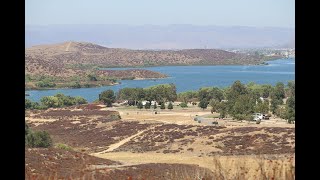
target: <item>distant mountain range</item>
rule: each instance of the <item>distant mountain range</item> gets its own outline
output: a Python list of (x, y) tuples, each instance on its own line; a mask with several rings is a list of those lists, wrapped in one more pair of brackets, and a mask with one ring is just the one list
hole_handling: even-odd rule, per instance
[(135, 26), (123, 25), (50, 25), (46, 26), (26, 25), (25, 30), (25, 43), (26, 47), (42, 44), (48, 44), (72, 41), (89, 42), (112, 48), (147, 49), (214, 49), (237, 48), (250, 48), (273, 47), (294, 47), (294, 40), (295, 28), (263, 27), (265, 28), (258, 27), (232, 26), (228, 27), (218, 26), (173, 25), (164, 26), (148, 25)]

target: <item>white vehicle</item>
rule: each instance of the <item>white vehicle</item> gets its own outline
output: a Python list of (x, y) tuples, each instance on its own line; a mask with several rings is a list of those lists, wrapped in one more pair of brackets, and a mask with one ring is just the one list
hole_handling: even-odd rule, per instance
[(253, 120), (255, 121), (264, 119), (263, 118), (263, 114), (259, 113), (255, 113), (251, 116), (253, 116)]

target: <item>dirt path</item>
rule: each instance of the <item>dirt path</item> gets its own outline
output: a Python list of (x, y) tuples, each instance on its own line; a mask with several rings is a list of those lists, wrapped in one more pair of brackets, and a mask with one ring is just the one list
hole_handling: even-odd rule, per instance
[(71, 42), (69, 42), (65, 50), (65, 51), (69, 51), (69, 48), (71, 44)]
[(122, 145), (128, 142), (133, 138), (140, 135), (141, 134), (148, 130), (153, 129), (157, 126), (153, 126), (155, 127), (148, 128), (133, 135), (118, 142), (114, 144), (111, 144), (108, 149), (101, 152), (95, 153), (93, 154), (103, 154), (109, 152), (110, 152), (116, 149)]

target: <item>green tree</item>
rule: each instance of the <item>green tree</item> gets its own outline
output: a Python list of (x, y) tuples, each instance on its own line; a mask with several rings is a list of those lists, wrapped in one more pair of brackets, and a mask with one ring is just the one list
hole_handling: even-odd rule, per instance
[(57, 97), (53, 96), (44, 96), (46, 97), (42, 97), (40, 100), (40, 101), (44, 106), (48, 108), (52, 108), (59, 107), (60, 103), (59, 105), (59, 99)]
[(89, 81), (97, 81), (97, 78), (95, 74), (90, 74), (86, 77), (88, 77)]
[(27, 99), (25, 99), (25, 109), (42, 109), (46, 107), (41, 107), (39, 103), (37, 102), (32, 102), (31, 100)]
[(220, 115), (219, 114), (219, 118), (223, 118), (226, 117), (227, 113), (227, 103), (223, 102), (219, 102), (216, 107), (217, 111)]
[(144, 108), (143, 107), (143, 105), (141, 101), (140, 100), (137, 104), (137, 108), (140, 109)]
[(230, 114), (233, 116), (240, 115), (248, 115), (253, 113), (254, 111), (255, 101), (256, 103), (255, 99), (246, 94), (247, 95), (241, 95), (236, 99), (234, 104), (231, 108)]
[(220, 101), (216, 100), (217, 99), (212, 99), (211, 101), (210, 99), (209, 105), (212, 107), (211, 112), (212, 113), (217, 111), (217, 107)]
[(258, 101), (258, 102), (255, 107), (255, 112), (266, 114), (269, 112), (269, 101), (267, 99), (262, 102), (259, 98)]
[(113, 90), (105, 90), (107, 91), (103, 91), (100, 95), (99, 93), (99, 101), (101, 101), (105, 104), (106, 104), (107, 107), (112, 107), (112, 103), (116, 102), (115, 101), (115, 97), (114, 92)]
[(166, 103), (162, 102), (160, 108), (161, 109), (165, 109), (165, 104)]
[(57, 85), (53, 82), (54, 80), (53, 78), (44, 76), (41, 76), (41, 77), (37, 79), (40, 81), (35, 84), (37, 87), (47, 88), (51, 88), (56, 86)]
[(81, 83), (80, 85), (79, 81), (76, 81), (71, 84), (71, 88), (81, 88)]
[(241, 95), (249, 94), (248, 93), (248, 91), (244, 84), (242, 84), (238, 79), (237, 82), (236, 80), (228, 91), (227, 94), (227, 100), (230, 101), (234, 101), (232, 100), (236, 99)]
[(278, 82), (274, 88), (273, 92), (272, 93), (273, 98), (280, 100), (281, 99), (285, 98), (285, 94), (284, 85), (282, 82)]
[(187, 103), (183, 102), (181, 104), (180, 102), (180, 107), (184, 108), (188, 107)]
[(170, 101), (167, 108), (170, 110), (174, 109), (173, 108), (173, 105)]
[(289, 123), (293, 123), (295, 120), (295, 96), (292, 96), (288, 98), (286, 104), (286, 115), (285, 119), (287, 119)]
[(295, 81), (289, 81), (287, 85), (289, 90), (288, 95), (289, 97), (294, 96), (295, 96)]
[(154, 100), (158, 102), (161, 101), (175, 101), (177, 98), (176, 90), (176, 86), (173, 84), (159, 84), (161, 85), (152, 86), (145, 89), (145, 98), (147, 101), (151, 101)]
[(35, 147), (44, 148), (51, 147), (52, 145), (52, 140), (49, 134), (45, 131), (35, 131), (37, 132), (32, 132), (27, 134), (26, 139), (26, 145), (29, 147)]
[(278, 107), (279, 106), (283, 104), (283, 100), (282, 99), (272, 98), (271, 101), (270, 109), (273, 114), (275, 114), (276, 110)]
[(200, 102), (198, 105), (199, 107), (203, 109), (203, 110), (207, 108), (208, 103), (205, 99), (201, 101)]
[(25, 99), (25, 109), (31, 109), (32, 108), (32, 104), (31, 100), (27, 99)]
[(151, 102), (146, 102), (145, 107), (145, 109), (150, 109), (151, 104), (149, 103)]
[(78, 96), (74, 98), (74, 101), (76, 105), (85, 104), (87, 104), (87, 100), (82, 97)]
[(157, 109), (157, 103), (155, 101), (153, 107), (155, 109)]
[(177, 99), (180, 101), (185, 102), (185, 103), (190, 102), (198, 98), (197, 94), (199, 93), (196, 91), (185, 91), (187, 92), (182, 92), (177, 95)]
[(273, 89), (274, 88), (270, 85), (262, 85), (261, 88), (262, 88), (262, 92), (261, 96), (264, 98), (268, 98), (270, 95)]

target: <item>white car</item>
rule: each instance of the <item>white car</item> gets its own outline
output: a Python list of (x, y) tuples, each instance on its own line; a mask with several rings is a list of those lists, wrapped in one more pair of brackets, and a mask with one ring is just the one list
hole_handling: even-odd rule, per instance
[(251, 116), (253, 116), (253, 120), (255, 121), (264, 119), (263, 118), (263, 114), (259, 113), (255, 113)]

